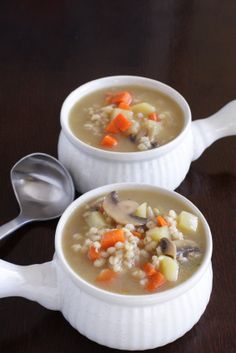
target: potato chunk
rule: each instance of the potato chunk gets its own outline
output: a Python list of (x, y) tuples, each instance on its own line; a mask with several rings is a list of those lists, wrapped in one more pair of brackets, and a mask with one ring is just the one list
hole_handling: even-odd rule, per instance
[(136, 216), (146, 218), (147, 214), (147, 203), (145, 202), (143, 203), (136, 209), (135, 214)]
[(161, 256), (159, 257), (160, 261), (159, 269), (160, 271), (168, 281), (176, 281), (178, 278), (179, 267), (178, 262), (174, 259), (168, 256)]
[(114, 119), (117, 115), (121, 114), (129, 120), (131, 120), (132, 116), (133, 116), (133, 112), (132, 111), (116, 108), (114, 108), (111, 114), (111, 118)]
[(186, 231), (196, 232), (198, 225), (198, 217), (194, 215), (191, 213), (184, 211), (183, 211), (179, 214), (178, 219), (178, 224), (180, 229), (181, 227), (181, 230)]
[(86, 218), (86, 222), (89, 226), (90, 227), (102, 228), (106, 226), (106, 223), (104, 218), (101, 213), (97, 211), (92, 211)]
[(152, 240), (160, 242), (159, 241), (163, 238), (168, 238), (170, 237), (169, 232), (168, 226), (163, 226), (161, 227), (155, 227), (151, 229), (146, 232), (146, 235), (151, 237), (152, 239)]
[(156, 111), (155, 107), (148, 103), (144, 102), (143, 103), (139, 103), (135, 105), (134, 104), (131, 108), (132, 110), (135, 114), (138, 113), (144, 113), (142, 114), (147, 115)]

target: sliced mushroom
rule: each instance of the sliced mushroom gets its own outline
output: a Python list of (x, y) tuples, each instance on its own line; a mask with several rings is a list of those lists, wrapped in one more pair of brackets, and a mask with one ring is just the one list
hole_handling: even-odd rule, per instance
[(142, 128), (140, 131), (135, 134), (135, 133), (130, 134), (129, 137), (130, 141), (134, 143), (139, 143), (140, 139), (145, 136), (147, 136), (147, 130), (146, 128)]
[(136, 201), (130, 200), (122, 200), (118, 202), (119, 204), (119, 208), (123, 210), (124, 213), (128, 214), (132, 214), (137, 209), (139, 205)]
[(198, 245), (195, 241), (191, 240), (176, 240), (172, 242), (175, 243), (176, 248), (177, 252), (177, 256), (181, 256), (181, 255), (186, 257), (190, 254), (189, 253), (197, 252), (195, 253), (200, 252), (200, 249)]
[(106, 196), (103, 203), (103, 207), (106, 213), (113, 219), (118, 223), (123, 225), (127, 224), (131, 224), (139, 226), (145, 224), (147, 221), (147, 219), (133, 215), (132, 213), (137, 209), (138, 205), (139, 204), (134, 201), (130, 200), (126, 200), (120, 201), (118, 195), (116, 191), (113, 191)]
[(104, 197), (100, 197), (100, 198), (96, 200), (96, 201), (92, 203), (90, 207), (90, 211), (99, 211), (99, 210), (101, 207), (103, 203), (104, 199)]
[(154, 214), (154, 213), (151, 207), (149, 205), (147, 208), (147, 216), (149, 219), (153, 219), (155, 217)]
[(163, 254), (171, 257), (175, 259), (176, 257), (176, 252), (177, 254), (176, 248), (176, 244), (174, 242), (167, 238), (162, 238), (160, 241), (160, 247)]
[(136, 135), (134, 134), (130, 134), (129, 137), (130, 141), (134, 143), (136, 142)]
[(151, 147), (154, 148), (158, 147), (159, 145), (157, 141), (153, 141), (152, 143), (151, 141)]

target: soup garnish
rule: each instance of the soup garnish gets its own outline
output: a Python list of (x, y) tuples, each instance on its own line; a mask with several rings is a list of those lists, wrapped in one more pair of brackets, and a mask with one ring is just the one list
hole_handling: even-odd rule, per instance
[(88, 204), (81, 212), (80, 227), (80, 232), (69, 234), (69, 242), (63, 248), (67, 247), (66, 256), (70, 253), (73, 258), (71, 262), (73, 268), (83, 277), (94, 284), (103, 288), (125, 294), (146, 293), (152, 293), (162, 289), (166, 289), (190, 276), (201, 262), (203, 247), (201, 242), (198, 217), (191, 213), (184, 210), (177, 214), (174, 210), (164, 211), (150, 205), (148, 201), (140, 203), (131, 199), (120, 199), (117, 192), (113, 191), (105, 196)]

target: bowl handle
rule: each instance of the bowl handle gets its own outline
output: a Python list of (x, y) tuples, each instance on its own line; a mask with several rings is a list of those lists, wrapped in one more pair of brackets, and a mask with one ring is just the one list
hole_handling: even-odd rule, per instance
[(207, 118), (197, 120), (192, 123), (193, 145), (193, 151), (194, 151), (192, 160), (196, 160), (203, 152), (203, 151), (215, 141), (226, 136), (236, 135), (236, 100), (233, 100), (226, 105), (217, 112), (211, 116)]
[(22, 266), (15, 265), (2, 260), (0, 260), (0, 298), (12, 296), (20, 296), (37, 302), (49, 309), (55, 310), (59, 310), (59, 296), (57, 284), (55, 260), (38, 265)]

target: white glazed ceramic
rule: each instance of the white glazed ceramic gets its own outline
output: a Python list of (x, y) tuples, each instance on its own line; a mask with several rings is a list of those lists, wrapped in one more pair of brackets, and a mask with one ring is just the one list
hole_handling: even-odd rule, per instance
[[(195, 121), (191, 123), (191, 112), (188, 104), (182, 96), (174, 89), (160, 82), (147, 78), (131, 76), (112, 76), (92, 81), (81, 86), (72, 92), (65, 100), (61, 110), (61, 123), (62, 129), (59, 140), (58, 149), (59, 160), (65, 165), (70, 172), (74, 180), (76, 188), (82, 192), (107, 184), (121, 182), (136, 182), (152, 184), (174, 190), (184, 179), (189, 169), (191, 162), (199, 157), (206, 148), (216, 140), (225, 136), (236, 134), (236, 100), (229, 103), (223, 108), (215, 114), (208, 118)], [(160, 147), (148, 151), (127, 153), (107, 151), (89, 146), (80, 140), (71, 132), (68, 121), (70, 111), (74, 104), (86, 95), (97, 90), (111, 87), (112, 86), (126, 86), (128, 85), (134, 85), (151, 88), (160, 91), (169, 96), (179, 104), (183, 111), (184, 115), (184, 127), (181, 133), (172, 141)]]
[[(0, 297), (21, 296), (36, 301), (49, 309), (60, 310), (73, 327), (93, 341), (109, 347), (128, 350), (141, 350), (159, 347), (175, 340), (183, 335), (197, 323), (204, 311), (209, 300), (212, 288), (212, 268), (211, 264), (212, 242), (210, 229), (204, 217), (192, 203), (182, 196), (174, 192), (152, 186), (136, 184), (118, 184), (101, 187), (85, 194), (73, 202), (63, 214), (57, 226), (55, 242), (56, 252), (52, 261), (41, 265), (25, 266), (18, 266), (0, 260)], [(79, 277), (69, 266), (65, 260), (62, 249), (62, 232), (66, 222), (74, 210), (91, 199), (113, 190), (128, 189), (134, 189), (138, 188), (152, 190), (179, 200), (191, 208), (194, 213), (198, 216), (203, 224), (206, 236), (206, 251), (201, 266), (188, 280), (174, 288), (156, 294), (140, 295), (121, 295), (105, 291), (94, 286)]]

